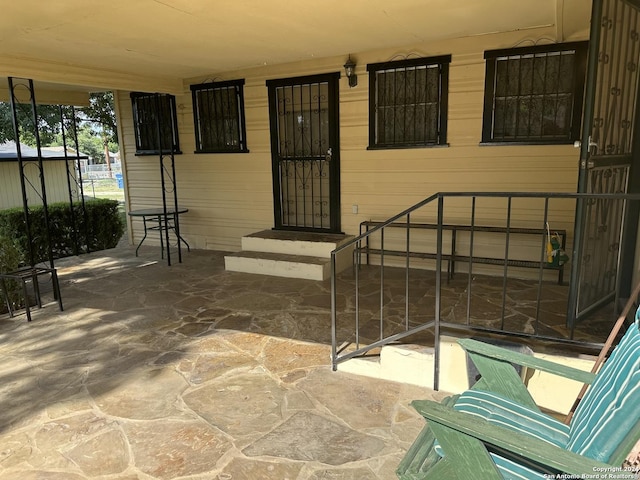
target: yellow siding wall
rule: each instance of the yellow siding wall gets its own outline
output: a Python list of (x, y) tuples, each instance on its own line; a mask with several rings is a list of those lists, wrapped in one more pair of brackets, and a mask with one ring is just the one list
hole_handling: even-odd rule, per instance
[[(0, 209), (23, 207), (23, 201), (18, 164), (17, 162), (0, 162)], [(65, 165), (63, 161), (56, 161), (46, 160), (42, 163), (45, 174), (45, 185), (48, 205), (55, 202), (69, 202), (69, 197)], [(43, 204), (38, 194), (40, 190), (40, 181), (37, 166), (28, 162), (25, 166), (25, 173), (27, 180), (27, 197), (30, 205)], [(30, 187), (29, 182), (37, 186), (37, 192)]]
[[(176, 156), (176, 163), (179, 203), (191, 211), (181, 219), (181, 232), (194, 248), (239, 250), (241, 236), (259, 230), (273, 227), (273, 210), (268, 105), (266, 80), (339, 71), (343, 74), (340, 83), (341, 193), (342, 228), (345, 233), (356, 234), (360, 222), (367, 219), (384, 219), (437, 192), (452, 191), (538, 191), (576, 192), (579, 150), (570, 145), (554, 146), (480, 146), (485, 68), (484, 50), (528, 45), (553, 36), (552, 29), (541, 29), (449, 40), (429, 45), (423, 44), (351, 55), (357, 62), (358, 86), (349, 89), (342, 67), (347, 55), (327, 59), (276, 66), (267, 66), (215, 76), (215, 80), (245, 79), (245, 94), (248, 154), (194, 154), (195, 141), (189, 84), (200, 83), (204, 78), (185, 80), (185, 93), (177, 98), (180, 143), (183, 154)], [(368, 151), (368, 89), (367, 64), (414, 56), (432, 56), (451, 54), (448, 121), (448, 147)], [(129, 208), (134, 209), (157, 205), (161, 196), (158, 159), (154, 157), (136, 157), (129, 92), (117, 92)], [(552, 227), (570, 230), (573, 223), (572, 202), (559, 202), (557, 207), (552, 206)], [(447, 221), (468, 221), (469, 202), (455, 201), (447, 209)], [(489, 223), (504, 222), (504, 203), (494, 202), (493, 207), (479, 210), (480, 218)], [(520, 204), (522, 217), (515, 222), (524, 226), (533, 217), (541, 219), (542, 202)], [(140, 224), (135, 224), (132, 241), (140, 239)], [(358, 205), (358, 214), (353, 214), (352, 205)]]

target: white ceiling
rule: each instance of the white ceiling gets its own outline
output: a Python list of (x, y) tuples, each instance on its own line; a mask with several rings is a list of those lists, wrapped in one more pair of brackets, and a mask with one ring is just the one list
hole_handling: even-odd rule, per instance
[(331, 0), (315, 1), (297, 0), (5, 0), (0, 3), (0, 76), (23, 76), (32, 72), (34, 77), (64, 83), (64, 71), (78, 84), (118, 87), (122, 82), (154, 78), (169, 83), (191, 78), (263, 65), (279, 64), (428, 42), (440, 39), (533, 28), (540, 26), (554, 26), (560, 40), (583, 34), (588, 30), (591, 0)]

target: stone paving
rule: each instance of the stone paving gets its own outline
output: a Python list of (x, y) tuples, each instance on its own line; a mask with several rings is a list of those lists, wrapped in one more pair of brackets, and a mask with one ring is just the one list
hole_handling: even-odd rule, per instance
[(57, 262), (65, 311), (59, 312), (54, 302), (33, 311), (33, 322), (27, 323), (23, 312), (13, 318), (0, 315), (0, 477), (4, 480), (156, 479), (279, 480), (332, 480), (393, 479), (396, 466), (424, 423), (407, 404), (415, 398), (441, 398), (445, 394), (401, 384), (330, 371), (329, 282), (294, 280), (225, 272), (222, 252), (194, 251), (183, 255), (183, 263), (168, 267), (158, 257), (158, 248), (143, 247), (139, 258), (129, 246)]

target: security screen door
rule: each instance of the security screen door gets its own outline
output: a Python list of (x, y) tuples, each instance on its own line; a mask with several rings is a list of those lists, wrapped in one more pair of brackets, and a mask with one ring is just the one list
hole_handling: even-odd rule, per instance
[(271, 139), (275, 229), (333, 232), (340, 232), (339, 197), (338, 81), (339, 73), (268, 81)]
[[(632, 159), (633, 135), (636, 123), (636, 106), (640, 65), (640, 15), (638, 9), (624, 0), (595, 0), (593, 4), (592, 23), (581, 151), (578, 191), (586, 193), (626, 193), (629, 185), (629, 175)], [(625, 201), (615, 199), (598, 199), (578, 202), (576, 221), (576, 260), (572, 268), (572, 297), (569, 303), (568, 324), (587, 315), (591, 312), (614, 299), (619, 275)]]

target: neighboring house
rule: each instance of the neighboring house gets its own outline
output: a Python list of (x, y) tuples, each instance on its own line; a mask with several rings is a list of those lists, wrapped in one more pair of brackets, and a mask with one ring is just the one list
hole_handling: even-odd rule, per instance
[[(190, 210), (181, 220), (181, 232), (195, 248), (237, 250), (243, 235), (269, 228), (356, 234), (362, 220), (387, 218), (434, 193), (444, 191), (588, 192), (606, 183), (602, 190), (640, 189), (632, 140), (638, 132), (635, 111), (639, 57), (637, 1), (595, 0), (593, 14), (588, 0), (506, 0), (449, 2), (416, 0), (353, 2), (329, 1), (304, 9), (285, 1), (256, 3), (249, 8), (244, 2), (154, 2), (143, 7), (121, 1), (118, 8), (100, 8), (75, 0), (64, 0), (59, 11), (43, 19), (22, 2), (4, 20), (10, 30), (0, 46), (0, 74), (33, 78), (51, 88), (63, 83), (114, 90), (128, 209), (157, 205), (161, 200), (158, 137), (174, 150), (179, 203)], [(554, 207), (550, 217), (552, 228), (566, 229), (573, 240), (575, 206), (569, 202)], [(607, 169), (619, 182), (587, 169), (588, 157), (608, 156), (627, 163)], [(587, 64), (596, 66), (600, 58), (599, 88), (587, 82), (587, 101), (583, 110)], [(455, 205), (448, 212), (448, 221), (469, 221), (469, 203)], [(482, 222), (503, 221), (503, 207), (493, 206), (481, 211)], [(587, 51), (591, 22), (597, 27), (602, 44)], [(589, 142), (582, 129), (584, 112), (593, 128)], [(140, 237), (140, 225), (133, 225), (131, 241)], [(357, 80), (345, 77), (352, 61)], [(529, 210), (541, 211), (541, 205), (532, 203)], [(637, 223), (630, 231), (635, 245)], [(168, 93), (158, 100), (150, 92)], [(157, 119), (164, 125), (158, 136)]]
[[(9, 141), (0, 145), (0, 209), (23, 207), (23, 196), (20, 179), (19, 166), (17, 159), (17, 151), (15, 142)], [(41, 152), (45, 182), (45, 188), (48, 203), (69, 202), (69, 192), (63, 147), (42, 147)], [(30, 206), (42, 203), (39, 185), (38, 154), (36, 148), (21, 144), (20, 148), (23, 161), (26, 183), (26, 191)], [(70, 171), (74, 172), (75, 160), (67, 160)], [(75, 159), (75, 151), (68, 151), (68, 157)], [(29, 184), (34, 184), (39, 188), (36, 190), (31, 188)]]

